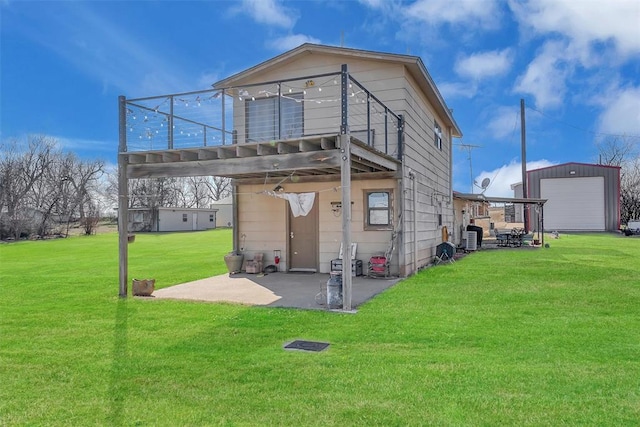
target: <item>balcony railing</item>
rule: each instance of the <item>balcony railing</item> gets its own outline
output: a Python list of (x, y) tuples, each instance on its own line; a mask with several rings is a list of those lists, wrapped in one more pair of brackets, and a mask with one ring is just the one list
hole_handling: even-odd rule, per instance
[(402, 117), (391, 110), (373, 93), (347, 73), (345, 66), (340, 72), (317, 75), (246, 85), (134, 99), (121, 98), (120, 115), (121, 136), (125, 141), (124, 149), (130, 152), (193, 148), (293, 139), (302, 139), (308, 136), (343, 133), (348, 129), (351, 135), (371, 147), (386, 154), (400, 158), (402, 151)]

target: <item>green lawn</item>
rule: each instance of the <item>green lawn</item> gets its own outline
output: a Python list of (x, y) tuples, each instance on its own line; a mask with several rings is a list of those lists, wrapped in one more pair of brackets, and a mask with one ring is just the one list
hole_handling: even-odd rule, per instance
[[(639, 425), (640, 414), (640, 240), (609, 235), (569, 235), (550, 242), (550, 249), (481, 251), (454, 263), (427, 269), (383, 293), (351, 314), (173, 301), (117, 298), (117, 234), (0, 245), (0, 425), (489, 425)], [(229, 229), (193, 233), (139, 234), (130, 248), (130, 277), (156, 277), (159, 288), (224, 272), (223, 255), (231, 249)], [(287, 352), (281, 345), (296, 338), (329, 341), (332, 347), (321, 353)]]

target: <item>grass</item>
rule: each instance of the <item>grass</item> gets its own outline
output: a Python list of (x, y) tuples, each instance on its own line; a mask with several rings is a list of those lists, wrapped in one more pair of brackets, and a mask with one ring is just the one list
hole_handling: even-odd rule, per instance
[[(640, 418), (640, 254), (639, 240), (608, 235), (569, 235), (550, 242), (550, 249), (481, 251), (454, 263), (431, 268), (393, 287), (360, 308), (356, 315), (311, 311), (161, 300), (117, 299), (117, 235), (106, 235), (0, 245), (0, 425), (513, 425), (637, 425)], [(160, 287), (225, 272), (222, 257), (230, 248), (231, 235), (227, 229), (193, 233), (139, 234), (130, 248), (130, 277), (156, 277)], [(283, 351), (282, 344), (296, 338), (329, 341), (332, 347), (319, 354)]]

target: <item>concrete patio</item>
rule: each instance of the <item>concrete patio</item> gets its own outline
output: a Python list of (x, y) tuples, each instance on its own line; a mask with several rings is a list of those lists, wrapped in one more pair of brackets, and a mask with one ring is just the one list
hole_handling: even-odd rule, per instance
[[(175, 299), (212, 302), (227, 302), (261, 306), (312, 309), (326, 309), (326, 286), (330, 274), (316, 273), (287, 273), (277, 272), (268, 274), (252, 274), (240, 273), (231, 275), (225, 274), (156, 290), (152, 295), (159, 299)], [(352, 306), (356, 308), (376, 295), (398, 282), (399, 278), (369, 278), (365, 276), (353, 277), (352, 292)]]

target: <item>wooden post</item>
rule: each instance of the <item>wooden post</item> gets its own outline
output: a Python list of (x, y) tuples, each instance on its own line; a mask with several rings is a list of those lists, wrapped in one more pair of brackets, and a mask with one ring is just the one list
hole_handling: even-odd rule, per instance
[(119, 138), (118, 161), (118, 222), (119, 244), (119, 296), (126, 299), (128, 292), (127, 286), (128, 278), (128, 183), (126, 171), (128, 161), (126, 133), (126, 98), (123, 96), (119, 96)]

